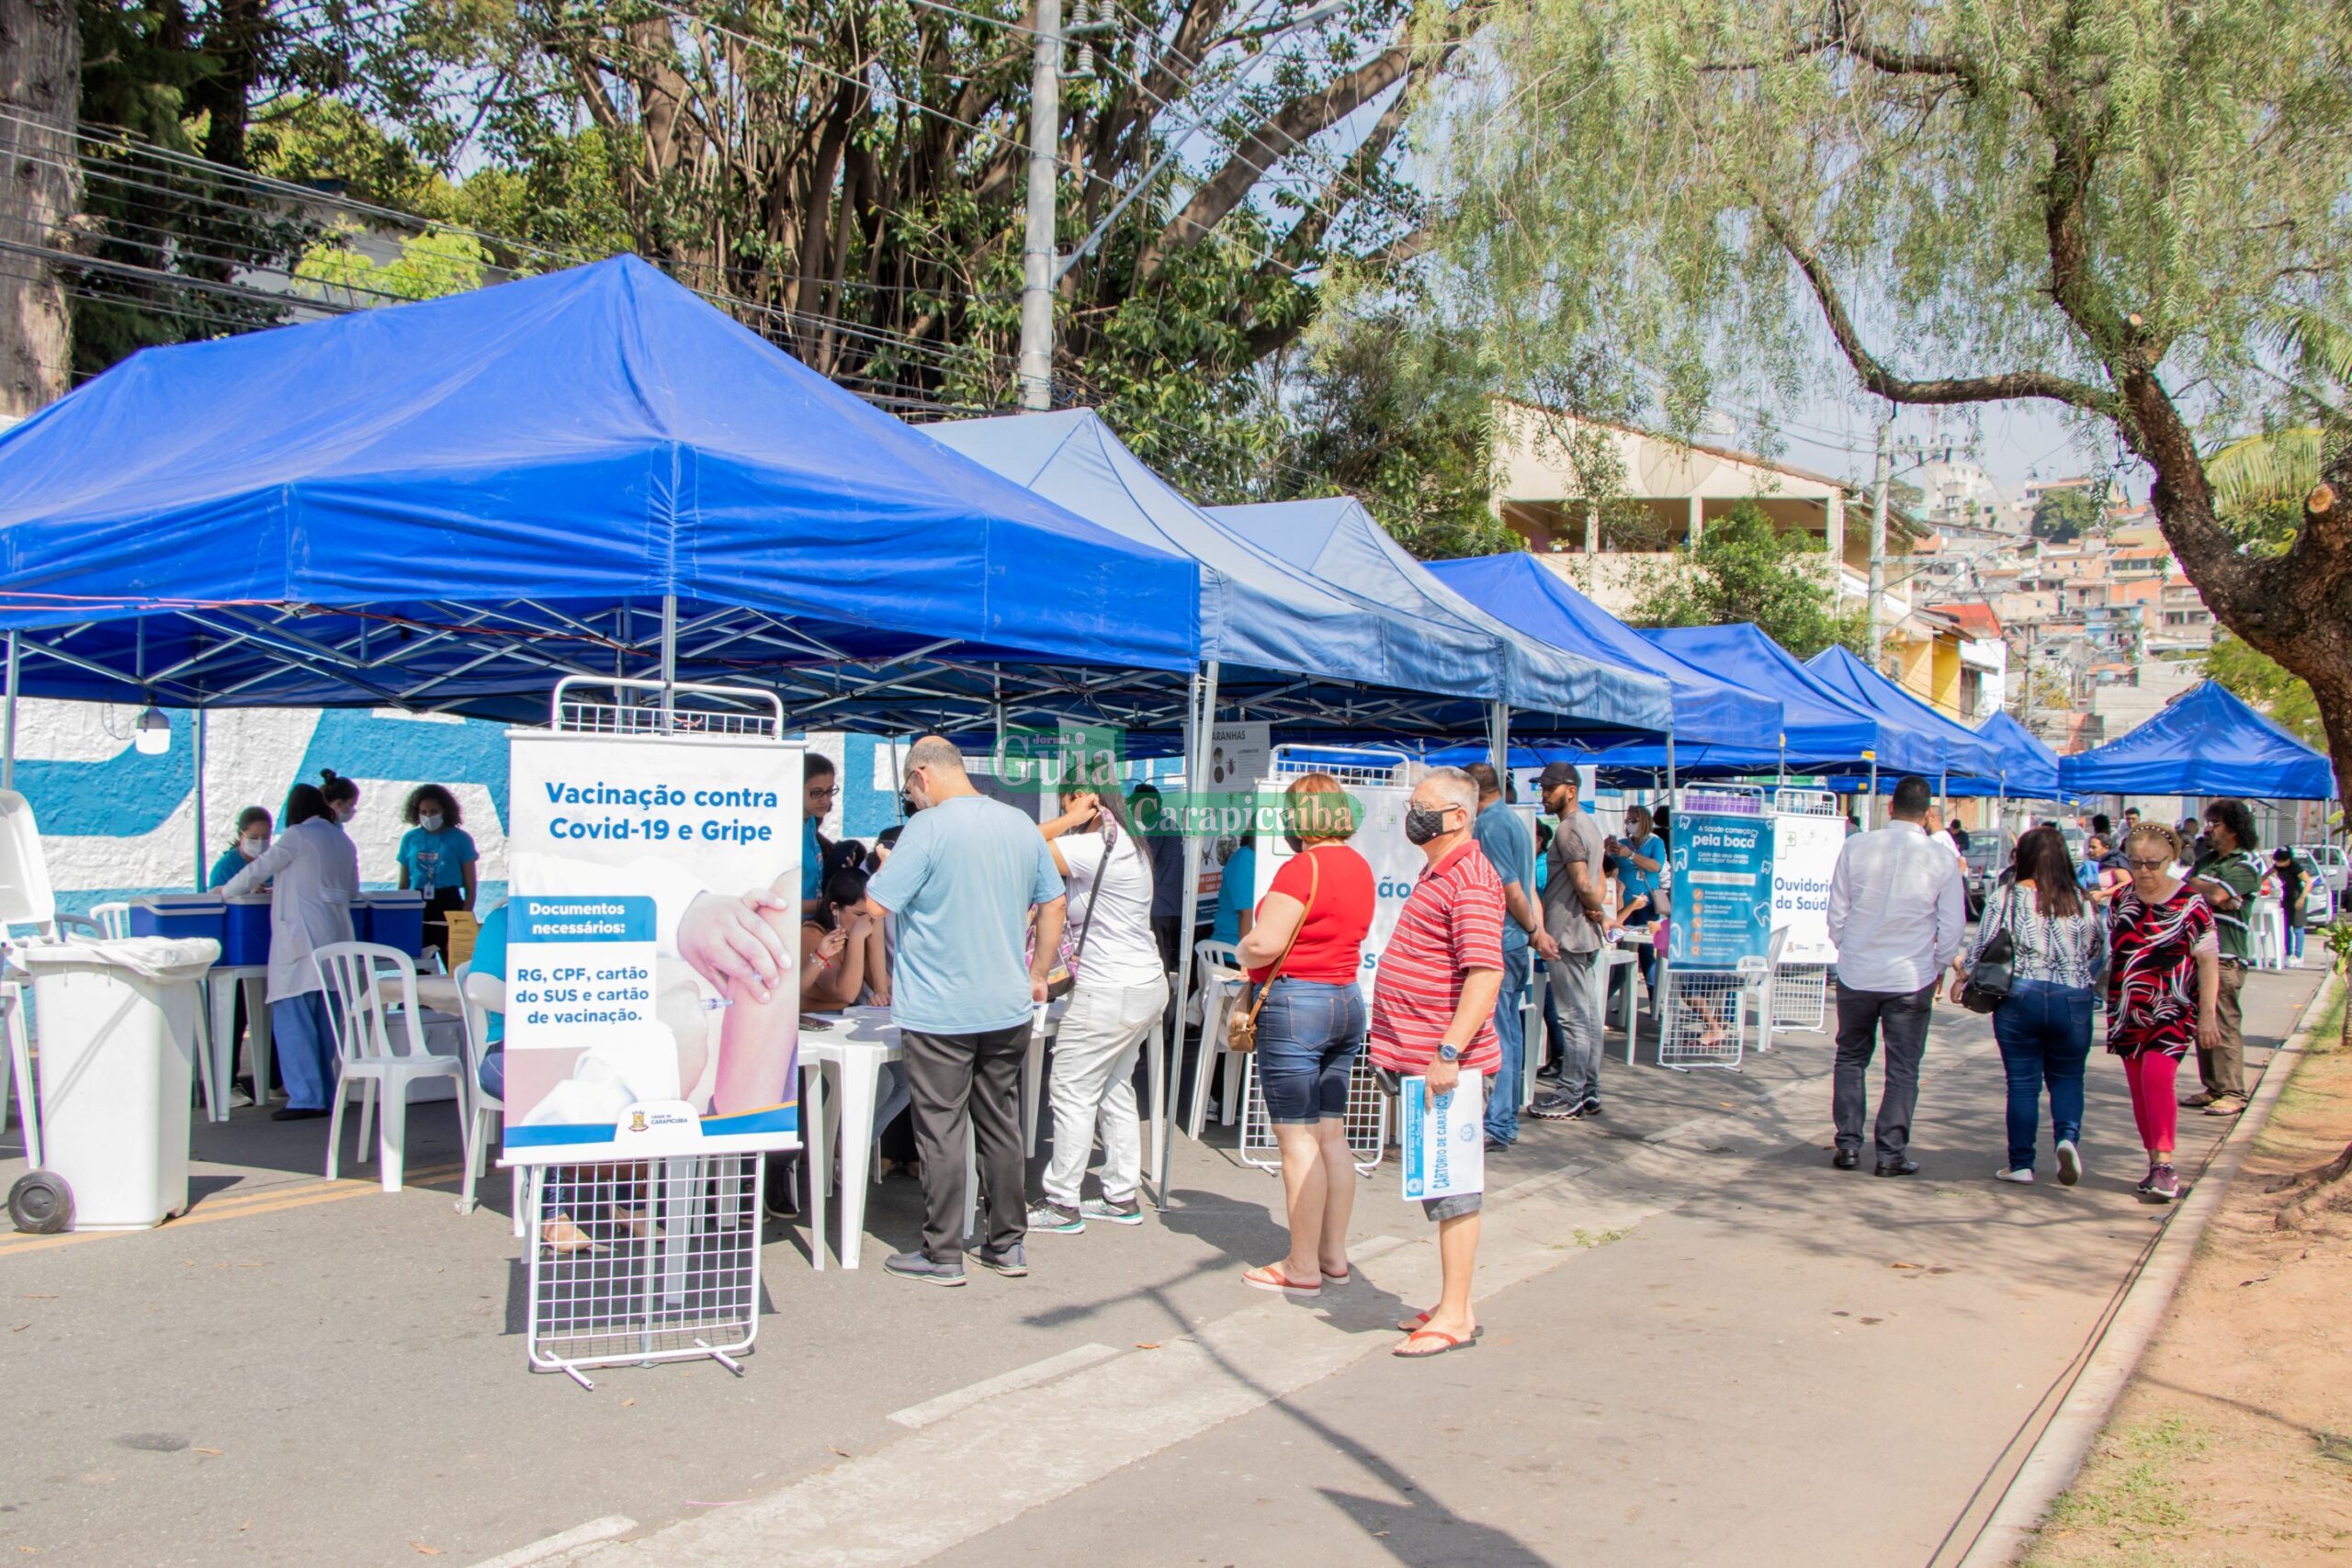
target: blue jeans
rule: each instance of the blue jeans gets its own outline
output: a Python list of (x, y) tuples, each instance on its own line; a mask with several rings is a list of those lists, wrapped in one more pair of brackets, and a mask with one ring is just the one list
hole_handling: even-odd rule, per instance
[(2085, 1104), (2085, 1078), (2091, 1041), (2091, 990), (2020, 977), (2014, 982), (2009, 997), (1991, 1015), (2007, 1076), (2007, 1169), (2030, 1169), (2034, 1168), (2041, 1095), (2047, 1085), (2054, 1141), (2079, 1142)]
[(1351, 1074), (1364, 1043), (1368, 1021), (1361, 989), (1352, 982), (1342, 985), (1282, 977), (1273, 981), (1258, 1021), (1258, 1072), (1270, 1123), (1311, 1125), (1323, 1119), (1343, 1119), (1347, 1109)]
[(1524, 1063), (1524, 1000), (1532, 971), (1532, 949), (1523, 946), (1504, 949), (1502, 980), (1493, 1020), (1500, 1048), (1498, 1066), (1487, 1089), (1484, 1125), (1486, 1135), (1507, 1145), (1514, 1141), (1519, 1132), (1519, 1104)]

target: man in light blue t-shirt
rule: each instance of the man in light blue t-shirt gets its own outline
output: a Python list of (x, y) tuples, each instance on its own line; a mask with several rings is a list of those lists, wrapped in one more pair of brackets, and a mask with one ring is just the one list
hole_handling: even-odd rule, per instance
[[(908, 753), (905, 791), (914, 811), (890, 856), (867, 885), (868, 898), (883, 915), (897, 915), (892, 1011), (900, 1032), (927, 1212), (921, 1249), (892, 1255), (885, 1268), (894, 1274), (944, 1286), (964, 1283), (962, 1228), (967, 1117), (988, 1205), (988, 1237), (977, 1255), (983, 1266), (1015, 1277), (1027, 1272), (1022, 1241), (1026, 1221), (1024, 1152), (1016, 1104), (1034, 1007), (1046, 999), (1046, 978), (1057, 958), (1066, 911), (1062, 880), (1036, 824), (1014, 807), (979, 796), (967, 776), (960, 751), (944, 738), (921, 739)], [(1031, 908), (1037, 911), (1034, 957), (1023, 957)]]
[(1480, 808), (1473, 822), (1473, 837), (1503, 885), (1507, 910), (1502, 928), (1503, 980), (1492, 1020), (1501, 1046), (1499, 1066), (1491, 1083), (1484, 1116), (1487, 1149), (1497, 1153), (1510, 1146), (1518, 1136), (1520, 1088), (1524, 1068), (1524, 996), (1532, 972), (1529, 932), (1542, 923), (1536, 898), (1532, 825), (1509, 806), (1495, 768), (1482, 761), (1464, 769), (1479, 789)]

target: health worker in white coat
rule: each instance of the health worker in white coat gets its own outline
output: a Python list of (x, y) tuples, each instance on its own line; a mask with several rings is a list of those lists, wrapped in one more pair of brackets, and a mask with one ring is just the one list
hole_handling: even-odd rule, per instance
[(340, 1071), (321, 976), (311, 956), (322, 946), (355, 940), (351, 908), (360, 894), (357, 852), (344, 827), (356, 812), (359, 793), (356, 784), (328, 770), (321, 785), (297, 783), (288, 795), (277, 840), (219, 889), (224, 898), (271, 886), (272, 902), (267, 990), (278, 1071), (289, 1102), (273, 1114), (276, 1120), (302, 1120), (328, 1115)]

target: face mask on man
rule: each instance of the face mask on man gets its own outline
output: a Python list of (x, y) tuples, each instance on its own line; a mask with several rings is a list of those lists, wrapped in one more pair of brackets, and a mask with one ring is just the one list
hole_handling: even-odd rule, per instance
[(1409, 842), (1418, 845), (1429, 843), (1445, 831), (1444, 821), (1447, 807), (1427, 807), (1418, 805), (1408, 805), (1403, 829)]
[(442, 830), (446, 819), (442, 813), (436, 812), (426, 812), (419, 814), (418, 824), (427, 833), (437, 833)]
[(257, 837), (250, 836), (240, 837), (238, 848), (242, 855), (249, 861), (256, 858), (269, 848), (270, 839), (266, 835)]

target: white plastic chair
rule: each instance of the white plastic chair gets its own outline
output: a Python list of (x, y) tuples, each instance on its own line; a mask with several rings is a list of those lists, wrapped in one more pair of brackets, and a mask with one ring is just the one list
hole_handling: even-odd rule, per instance
[(1777, 973), (1790, 928), (1782, 926), (1773, 929), (1770, 938), (1767, 956), (1742, 958), (1736, 966), (1740, 983), (1736, 1004), (1735, 1030), (1744, 1033), (1747, 1018), (1752, 1014), (1756, 1020), (1758, 1052), (1772, 1052), (1773, 1004)]
[(102, 940), (116, 941), (127, 939), (131, 935), (130, 921), (130, 908), (128, 902), (117, 901), (97, 904), (89, 910), (89, 917)]
[(2282, 900), (2276, 897), (2257, 897), (2251, 905), (2247, 915), (2255, 967), (2266, 969), (2282, 969), (2286, 963), (2286, 929)]
[[(489, 1015), (505, 1012), (505, 986), (501, 976), (471, 974), (471, 963), (459, 964), (454, 973), (463, 1002), (466, 1046), (465, 1074), (469, 1092), (468, 1154), (458, 1213), (469, 1214), (476, 1206), (476, 1187), (486, 1166), (489, 1143), (503, 1126), (503, 1101), (482, 1087), (479, 1069), (487, 1052)], [(526, 1233), (523, 1200), (523, 1168), (511, 1166), (514, 1235), (519, 1239)]]
[[(381, 1088), (378, 1151), (381, 1186), (387, 1192), (400, 1190), (404, 1168), (404, 1132), (410, 1086), (420, 1078), (454, 1077), (462, 1153), (471, 1168), (469, 1086), (463, 1057), (434, 1055), (424, 1044), (424, 1016), (415, 994), (416, 971), (413, 960), (398, 949), (373, 943), (344, 942), (317, 949), (312, 958), (324, 989), (330, 1025), (341, 1061), (341, 1075), (334, 1090), (326, 1163), (327, 1179), (338, 1178), (341, 1124), (349, 1092), (358, 1087), (364, 1096), (356, 1160), (364, 1164), (371, 1120), (377, 1116)], [(394, 1005), (399, 1008), (397, 1039), (390, 1014)]]
[(1214, 1005), (1204, 1005), (1187, 1134), (1198, 1142), (1204, 1125), (1207, 1089), (1214, 1064), (1221, 1057), (1226, 1070), (1220, 1098), (1222, 1124), (1233, 1124), (1240, 1098), (1243, 1059), (1227, 1051), (1227, 1016), (1243, 991), (1246, 977), (1236, 943), (1204, 940), (1195, 943), (1195, 987), (1206, 998), (1215, 986)]

